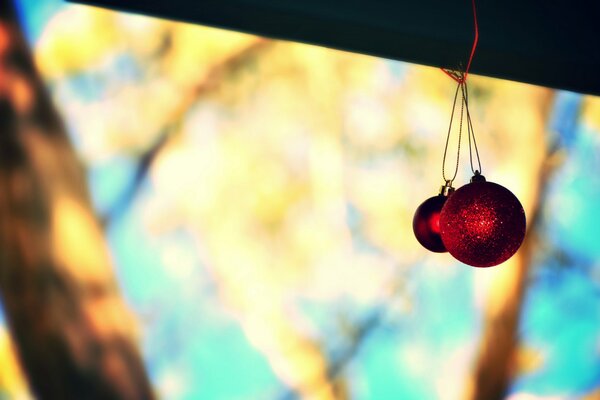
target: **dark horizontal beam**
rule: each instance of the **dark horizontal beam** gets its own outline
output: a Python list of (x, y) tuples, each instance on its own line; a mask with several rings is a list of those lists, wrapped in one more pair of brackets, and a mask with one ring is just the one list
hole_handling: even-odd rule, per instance
[[(473, 38), (473, 22), (471, 1), (467, 0), (320, 0), (75, 0), (80, 3), (251, 33), (274, 38), (309, 43), (343, 50), (438, 67), (455, 68), (466, 63)], [(600, 95), (600, 2), (577, 0), (548, 0), (544, 1), (522, 0), (478, 0), (477, 5), (480, 34), (479, 44), (471, 69), (472, 73), (584, 93)]]

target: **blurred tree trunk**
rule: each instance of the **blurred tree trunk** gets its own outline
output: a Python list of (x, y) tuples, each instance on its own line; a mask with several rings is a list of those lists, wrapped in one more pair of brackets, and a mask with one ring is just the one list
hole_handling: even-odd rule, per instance
[(60, 399), (145, 399), (154, 397), (135, 343), (133, 319), (120, 296), (112, 273), (110, 259), (101, 229), (93, 213), (83, 170), (66, 136), (64, 127), (43, 86), (9, 0), (0, 0), (0, 289), (10, 330), (33, 393), (39, 398)]
[(505, 267), (514, 268), (510, 281), (504, 288), (506, 299), (500, 308), (492, 311), (489, 306), (484, 317), (484, 327), (483, 336), (480, 345), (480, 351), (475, 367), (473, 392), (468, 398), (475, 400), (499, 400), (505, 398), (516, 371), (516, 356), (518, 352), (519, 344), (518, 329), (525, 292), (525, 283), (530, 262), (532, 245), (531, 240), (527, 238), (519, 251)]
[(467, 398), (477, 400), (497, 400), (505, 398), (515, 375), (518, 371), (519, 337), (519, 325), (526, 292), (526, 285), (536, 241), (536, 227), (542, 201), (549, 175), (552, 169), (553, 154), (549, 153), (546, 130), (547, 118), (554, 93), (547, 89), (530, 87), (523, 85), (507, 84), (505, 89), (499, 90), (495, 103), (488, 107), (492, 110), (499, 110), (495, 121), (489, 126), (498, 126), (499, 134), (511, 152), (502, 156), (511, 160), (503, 175), (509, 181), (535, 184), (515, 189), (526, 211), (528, 232), (520, 249), (510, 260), (492, 271), (486, 271), (490, 281), (487, 286), (483, 320), (483, 332), (470, 384), (467, 390)]

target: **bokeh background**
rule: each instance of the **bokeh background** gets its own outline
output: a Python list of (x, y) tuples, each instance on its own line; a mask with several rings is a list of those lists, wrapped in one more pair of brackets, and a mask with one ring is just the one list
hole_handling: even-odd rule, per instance
[[(485, 177), (511, 189), (524, 205), (528, 220), (527, 243), (514, 258), (496, 268), (478, 269), (459, 264), (447, 254), (430, 254), (412, 237), (413, 210), (441, 186), (441, 162), (455, 84), (438, 69), (210, 28), (68, 4), (55, 0), (22, 0), (15, 3), (40, 70), (87, 172), (96, 211), (103, 223), (120, 288), (138, 321), (143, 358), (155, 390), (163, 399), (459, 399), (475, 389), (478, 368), (511, 369), (510, 399), (560, 399), (599, 398), (600, 390), (600, 98), (469, 75), (472, 113)], [(0, 322), (0, 399), (31, 397), (4, 322)], [(518, 341), (512, 358), (505, 363), (499, 355), (508, 349), (495, 335), (509, 330)], [(469, 182), (468, 156), (464, 150), (456, 186)]]

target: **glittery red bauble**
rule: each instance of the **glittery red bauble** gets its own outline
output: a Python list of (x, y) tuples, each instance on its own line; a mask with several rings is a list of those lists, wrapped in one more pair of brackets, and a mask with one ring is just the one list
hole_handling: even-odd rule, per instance
[(450, 254), (463, 263), (476, 267), (488, 267), (500, 264), (510, 258), (519, 248), (524, 238), (526, 223), (524, 210), (521, 204), (514, 194), (502, 186), (495, 183), (485, 181), (484, 177), (480, 175), (475, 175), (470, 183), (460, 188), (449, 197), (440, 215), (440, 232), (442, 240)]
[(439, 253), (447, 251), (440, 236), (440, 213), (446, 201), (447, 197), (442, 194), (432, 197), (424, 201), (416, 210), (413, 220), (413, 229), (415, 236), (421, 245), (430, 251)]

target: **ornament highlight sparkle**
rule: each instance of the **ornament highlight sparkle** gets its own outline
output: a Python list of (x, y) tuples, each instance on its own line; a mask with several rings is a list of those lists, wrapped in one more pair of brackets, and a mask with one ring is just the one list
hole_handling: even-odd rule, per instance
[(450, 254), (463, 263), (476, 267), (489, 267), (497, 265), (509, 259), (518, 249), (522, 243), (525, 235), (526, 223), (525, 214), (521, 204), (514, 194), (504, 187), (492, 182), (487, 182), (483, 176), (476, 173), (468, 184), (458, 189), (446, 202), (440, 214), (440, 235), (443, 243)]
[(443, 243), (440, 234), (440, 213), (448, 197), (454, 190), (447, 182), (447, 185), (442, 187), (438, 196), (431, 197), (423, 202), (416, 210), (413, 219), (413, 231), (418, 242), (424, 247), (430, 251), (440, 253), (447, 252), (446, 248)]

